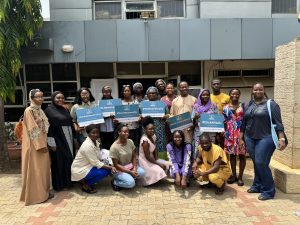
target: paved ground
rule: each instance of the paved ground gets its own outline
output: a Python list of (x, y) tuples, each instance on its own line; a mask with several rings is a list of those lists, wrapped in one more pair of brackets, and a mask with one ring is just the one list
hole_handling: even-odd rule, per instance
[(275, 199), (263, 202), (257, 200), (258, 194), (248, 194), (246, 191), (251, 182), (252, 176), (252, 171), (251, 164), (248, 160), (248, 164), (245, 176), (245, 187), (239, 187), (235, 184), (226, 187), (226, 193), (221, 196), (216, 196), (213, 189), (199, 189), (199, 185), (193, 182), (187, 193), (176, 189), (172, 184), (172, 180), (167, 180), (148, 188), (137, 187), (132, 190), (126, 190), (119, 192), (113, 192), (109, 184), (109, 179), (97, 184), (98, 194), (90, 195), (81, 192), (80, 188), (76, 185), (73, 190), (56, 193), (55, 198), (46, 203), (26, 207), (19, 201), (20, 187), (20, 174), (0, 174), (0, 224), (85, 224), (115, 224), (119, 225), (128, 224), (235, 224), (259, 225), (280, 224), (292, 225), (300, 224), (300, 218), (294, 213), (300, 211), (300, 195), (285, 194), (278, 191)]

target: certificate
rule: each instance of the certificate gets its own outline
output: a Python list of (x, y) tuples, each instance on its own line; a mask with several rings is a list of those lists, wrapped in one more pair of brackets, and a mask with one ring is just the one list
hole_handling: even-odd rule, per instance
[(189, 112), (185, 112), (187, 113), (180, 114), (176, 116), (171, 117), (167, 120), (169, 124), (171, 132), (173, 132), (175, 130), (181, 130), (192, 126), (193, 124), (191, 118), (191, 116)]
[(119, 122), (124, 123), (129, 122), (133, 122), (138, 121), (139, 117), (140, 117), (139, 112), (139, 105), (137, 104), (132, 104), (128, 105), (123, 105), (115, 106), (115, 117)]
[(142, 101), (140, 104), (141, 113), (143, 117), (149, 116), (154, 117), (158, 117), (160, 118), (164, 116), (165, 114), (165, 110), (166, 106), (164, 102), (160, 101)]
[(99, 100), (99, 106), (102, 111), (103, 115), (103, 117), (108, 117), (112, 115), (115, 115), (115, 106), (120, 105), (122, 105), (122, 103), (121, 99), (108, 99), (104, 100)]
[(87, 126), (91, 124), (95, 124), (104, 123), (104, 119), (100, 107), (96, 107), (98, 106), (91, 108), (87, 109), (83, 108), (81, 109), (77, 109), (76, 112), (77, 120), (79, 127), (83, 127)]
[(224, 116), (221, 114), (202, 114), (201, 113), (199, 123), (200, 121), (200, 132), (224, 132)]

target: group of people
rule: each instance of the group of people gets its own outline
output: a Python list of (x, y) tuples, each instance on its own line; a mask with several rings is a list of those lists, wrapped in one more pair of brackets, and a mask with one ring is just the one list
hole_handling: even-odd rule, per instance
[[(268, 99), (261, 83), (256, 83), (252, 88), (252, 98), (248, 104), (240, 102), (241, 91), (236, 88), (231, 89), (228, 95), (221, 92), (222, 83), (218, 78), (211, 81), (212, 94), (207, 88), (201, 90), (197, 99), (190, 95), (188, 83), (182, 80), (178, 85), (179, 95), (176, 94), (174, 85), (160, 79), (155, 82), (155, 86), (149, 87), (144, 97), (142, 84), (138, 82), (132, 86), (124, 85), (121, 93), (122, 99), (122, 104), (138, 104), (142, 101), (155, 101), (160, 100), (165, 103), (165, 116), (160, 118), (144, 117), (135, 122), (121, 123), (113, 116), (105, 117), (102, 124), (92, 124), (85, 127), (79, 127), (76, 113), (77, 109), (94, 107), (98, 104), (89, 89), (84, 87), (78, 90), (74, 105), (70, 108), (64, 103), (64, 94), (58, 90), (52, 94), (52, 103), (43, 111), (41, 107), (43, 100), (43, 92), (38, 89), (30, 90), (29, 97), (32, 103), (25, 109), (23, 121), (22, 156), (22, 187), (21, 200), (27, 205), (44, 202), (53, 197), (50, 187), (50, 179), (54, 190), (58, 191), (71, 188), (74, 182), (79, 182), (83, 191), (91, 194), (96, 192), (95, 184), (107, 176), (112, 176), (111, 185), (114, 191), (119, 191), (124, 188), (132, 188), (138, 183), (144, 186), (149, 186), (169, 176), (173, 178), (176, 186), (186, 188), (193, 179), (198, 181), (203, 187), (216, 186), (216, 194), (223, 194), (226, 183), (231, 184), (236, 182), (240, 186), (244, 185), (243, 174), (246, 164), (246, 151), (254, 162), (254, 180), (252, 186), (248, 189), (248, 193), (260, 193), (258, 199), (263, 200), (274, 198), (275, 192), (275, 187), (269, 165), (273, 152), (276, 148), (271, 135), (271, 122), (276, 125), (276, 130), (279, 140), (279, 149), (283, 150), (287, 143), (281, 119), (280, 108), (276, 102)], [(202, 114), (223, 114), (225, 133), (201, 133), (199, 119)], [(193, 126), (182, 130), (176, 130), (171, 133), (166, 119), (186, 112), (190, 112)], [(112, 99), (112, 88), (105, 85), (102, 89), (102, 100)], [(158, 152), (167, 152), (167, 159), (160, 159)], [(239, 174), (236, 170), (237, 156), (239, 160)], [(267, 106), (271, 102), (271, 119)], [(78, 143), (79, 151), (74, 146), (74, 139)]]

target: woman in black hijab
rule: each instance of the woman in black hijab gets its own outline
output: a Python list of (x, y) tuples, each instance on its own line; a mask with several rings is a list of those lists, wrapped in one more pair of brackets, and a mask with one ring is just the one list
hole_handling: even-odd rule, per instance
[(72, 124), (72, 119), (68, 110), (63, 107), (64, 103), (64, 96), (62, 92), (57, 91), (52, 94), (52, 103), (46, 108), (45, 113), (48, 118), (50, 125), (48, 135), (48, 143), (50, 151), (51, 162), (51, 166), (52, 184), (54, 190), (59, 191), (68, 188), (72, 187), (71, 178), (71, 165), (73, 161), (74, 155), (73, 141)]

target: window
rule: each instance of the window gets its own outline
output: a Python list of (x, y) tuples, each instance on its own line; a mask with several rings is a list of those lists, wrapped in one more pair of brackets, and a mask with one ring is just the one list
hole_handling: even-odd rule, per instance
[(227, 78), (244, 77), (250, 77), (248, 78), (255, 77), (261, 77), (259, 78), (266, 77), (273, 77), (274, 71), (274, 69), (272, 68), (270, 69), (254, 69), (236, 70), (216, 70), (214, 71), (215, 77), (223, 78)]
[(96, 20), (101, 19), (120, 19), (122, 18), (121, 1), (95, 1), (95, 18)]
[(274, 14), (278, 13), (279, 14), (296, 14), (297, 12), (297, 0), (272, 0), (272, 13)]
[(144, 15), (142, 14), (148, 13), (146, 17), (153, 18), (155, 17), (155, 8), (154, 1), (127, 1), (129, 2), (125, 2), (125, 11), (126, 19), (139, 19)]
[(157, 3), (157, 18), (165, 18), (184, 17), (184, 1), (182, 0), (158, 0)]

